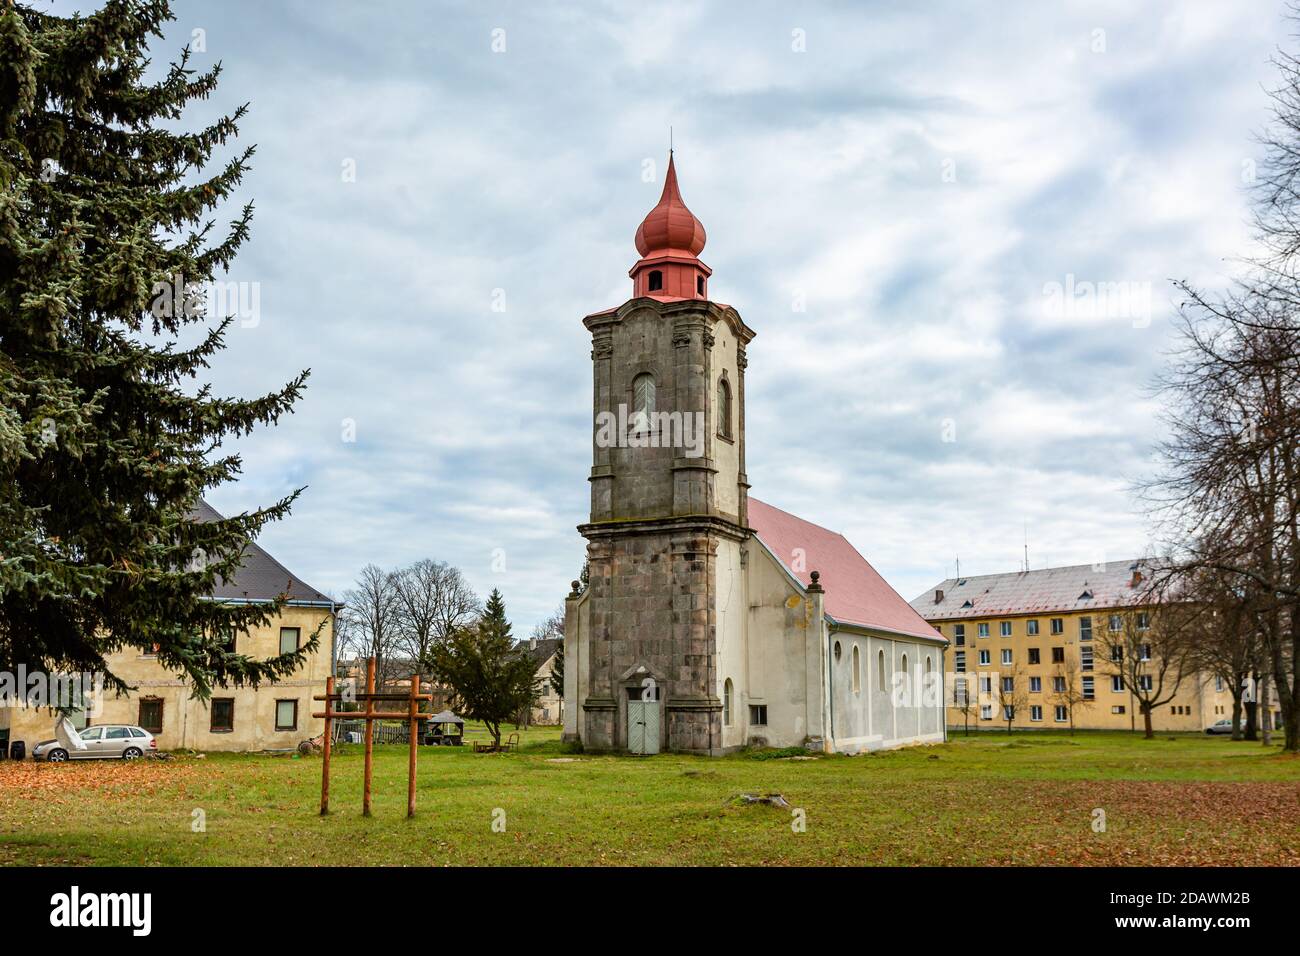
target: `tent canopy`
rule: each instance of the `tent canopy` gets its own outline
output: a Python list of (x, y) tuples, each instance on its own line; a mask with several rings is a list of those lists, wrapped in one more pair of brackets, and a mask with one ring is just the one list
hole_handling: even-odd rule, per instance
[(464, 720), (448, 710), (430, 716), (426, 718), (429, 722), (443, 724), (449, 723), (464, 726)]

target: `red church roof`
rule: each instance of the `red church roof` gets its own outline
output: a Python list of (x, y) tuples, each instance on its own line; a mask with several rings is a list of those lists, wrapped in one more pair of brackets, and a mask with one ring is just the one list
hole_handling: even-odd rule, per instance
[(837, 621), (905, 635), (935, 639), (939, 637), (937, 631), (891, 587), (843, 535), (806, 521), (750, 496), (749, 501), (749, 523), (763, 543), (792, 576), (806, 587), (811, 581), (811, 572), (819, 571), (821, 584), (825, 591), (824, 605), (826, 613)]

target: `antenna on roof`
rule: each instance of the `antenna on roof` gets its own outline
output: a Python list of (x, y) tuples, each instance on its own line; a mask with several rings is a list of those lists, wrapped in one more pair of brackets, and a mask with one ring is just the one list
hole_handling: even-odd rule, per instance
[(1029, 569), (1029, 559), (1027, 541), (1027, 521), (1022, 520), (1022, 527), (1024, 538), (1024, 571), (1027, 573)]
[(960, 558), (958, 554), (956, 557), (956, 578), (960, 579)]

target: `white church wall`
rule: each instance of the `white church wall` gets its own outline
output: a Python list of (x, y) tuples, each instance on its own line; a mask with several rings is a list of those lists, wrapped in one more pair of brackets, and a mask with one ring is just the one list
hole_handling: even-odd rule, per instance
[[(734, 480), (722, 480), (720, 476), (737, 474), (739, 470), (739, 398), (736, 339), (724, 320), (713, 324), (715, 340), (711, 353), (710, 406), (712, 410), (709, 425), (714, 463), (719, 477), (714, 490), (717, 510), (738, 519), (739, 501), (739, 489)], [(717, 384), (724, 373), (731, 390), (731, 405), (730, 425), (731, 441), (718, 436)]]
[[(759, 737), (772, 747), (802, 746), (815, 725), (809, 720), (810, 682), (819, 680), (818, 672), (807, 669), (808, 619), (810, 614), (808, 603), (765, 548), (756, 540), (746, 544), (749, 554), (746, 572), (748, 595), (745, 625), (746, 641), (746, 681), (741, 699), (744, 706), (742, 716), (746, 726), (745, 742)], [(749, 725), (749, 704), (765, 705), (767, 712), (766, 726)]]
[[(716, 557), (716, 597), (715, 601), (717, 649), (716, 694), (725, 703), (722, 733), (722, 748), (729, 751), (745, 745), (749, 700), (751, 695), (746, 648), (746, 614), (748, 603), (746, 583), (741, 562), (742, 543), (724, 539), (719, 545)], [(726, 714), (726, 683), (731, 680), (730, 714)]]

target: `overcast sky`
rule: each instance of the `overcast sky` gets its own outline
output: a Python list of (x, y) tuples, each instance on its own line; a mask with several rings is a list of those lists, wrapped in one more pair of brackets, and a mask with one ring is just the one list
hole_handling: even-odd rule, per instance
[[(1169, 342), (1174, 277), (1218, 284), (1249, 245), (1245, 181), (1267, 113), (1268, 56), (1289, 34), (1278, 2), (828, 4), (795, 12), (791, 4), (182, 2), (162, 60), (201, 29), (197, 63), (224, 62), (224, 83), (194, 119), (250, 101), (241, 141), (259, 147), (242, 194), (258, 204), (251, 238), (228, 278), (259, 285), (259, 321), (233, 330), (212, 376), (217, 391), (254, 395), (310, 366), (310, 386), (292, 418), (243, 442), (244, 479), (210, 496), (225, 513), (255, 507), (306, 484), (292, 517), (264, 533), (261, 544), (316, 587), (341, 595), (368, 561), (392, 568), (425, 556), (456, 563), (481, 593), (499, 586), (520, 636), (559, 604), (582, 563), (590, 461), (590, 342), (580, 318), (628, 298), (635, 228), (659, 196), (671, 124), (683, 197), (707, 228), (712, 297), (733, 304), (755, 331), (746, 382), (748, 467), (754, 496), (845, 534), (908, 600), (947, 575), (1016, 570), (1026, 530), (1032, 567), (1129, 557), (1151, 546), (1151, 530), (1129, 487), (1145, 470), (1160, 427), (1148, 384)], [(1122, 283), (1105, 303), (1088, 302), (1085, 282)]]

